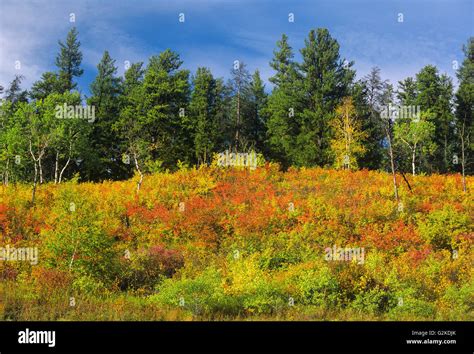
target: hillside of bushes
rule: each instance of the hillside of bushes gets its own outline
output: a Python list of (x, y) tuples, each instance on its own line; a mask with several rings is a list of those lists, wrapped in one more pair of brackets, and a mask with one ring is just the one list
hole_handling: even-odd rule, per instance
[[(474, 320), (473, 241), (473, 195), (462, 191), (461, 175), (408, 176), (409, 187), (399, 175), (399, 201), (394, 199), (391, 175), (383, 172), (294, 168), (282, 173), (276, 165), (268, 164), (254, 170), (211, 167), (183, 168), (176, 172), (146, 175), (138, 193), (136, 188), (138, 175), (129, 180), (97, 183), (81, 183), (77, 179), (56, 185), (49, 183), (38, 186), (34, 205), (31, 201), (31, 185), (21, 183), (0, 187), (0, 246), (13, 248), (36, 247), (38, 251), (38, 264), (26, 261), (0, 261), (0, 320), (341, 320)], [(363, 250), (363, 259), (327, 259), (327, 249), (334, 247)], [(467, 176), (467, 184), (472, 185), (474, 178)]]

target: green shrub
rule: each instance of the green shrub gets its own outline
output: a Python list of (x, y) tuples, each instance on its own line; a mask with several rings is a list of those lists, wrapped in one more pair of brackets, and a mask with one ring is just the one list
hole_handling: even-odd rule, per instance
[(289, 298), (281, 285), (275, 282), (271, 282), (261, 277), (258, 282), (248, 291), (241, 294), (243, 308), (249, 313), (264, 314), (271, 314), (283, 308), (288, 306)]
[(370, 314), (379, 315), (389, 311), (389, 309), (394, 307), (396, 303), (396, 299), (392, 293), (386, 290), (379, 287), (361, 292), (356, 295), (355, 300), (351, 302), (351, 307), (357, 310), (370, 313)]
[(455, 237), (461, 234), (470, 232), (472, 229), (469, 216), (463, 213), (457, 211), (451, 206), (446, 206), (442, 209), (433, 211), (429, 213), (425, 221), (419, 224), (419, 229), (421, 236), (427, 240), (435, 249), (446, 249), (450, 250), (455, 248)]
[(416, 298), (408, 297), (403, 299), (403, 305), (393, 307), (389, 313), (388, 316), (389, 319), (398, 320), (435, 320), (436, 310), (435, 304), (422, 299)]
[(469, 284), (465, 284), (459, 288), (454, 285), (447, 288), (442, 300), (445, 304), (448, 311), (443, 314), (443, 320), (474, 320), (474, 283), (472, 282)]
[(332, 307), (338, 304), (339, 286), (337, 280), (333, 275), (327, 266), (322, 266), (317, 269), (311, 269), (302, 271), (295, 276), (291, 281), (296, 288), (297, 293), (296, 296), (296, 300), (306, 305), (316, 305), (322, 307)]
[(149, 297), (149, 301), (154, 302), (173, 307), (180, 307), (191, 312), (195, 315), (207, 315), (219, 313), (222, 314), (232, 314), (238, 312), (238, 303), (233, 297), (229, 297), (224, 294), (224, 290), (222, 286), (222, 276), (219, 271), (211, 267), (206, 270), (192, 279), (187, 278), (177, 279), (166, 279), (157, 287), (158, 293)]

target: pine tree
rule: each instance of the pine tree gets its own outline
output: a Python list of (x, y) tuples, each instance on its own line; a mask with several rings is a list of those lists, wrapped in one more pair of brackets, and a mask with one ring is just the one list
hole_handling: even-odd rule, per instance
[(77, 37), (78, 33), (74, 26), (68, 33), (65, 44), (59, 40), (60, 52), (56, 58), (56, 65), (59, 70), (59, 77), (61, 92), (70, 91), (75, 88), (78, 84), (73, 81), (74, 77), (78, 77), (82, 75), (84, 70), (80, 68), (82, 60), (82, 54), (80, 50), (80, 43)]
[(281, 39), (277, 43), (277, 50), (274, 50), (273, 54), (274, 56), (270, 64), (271, 68), (276, 72), (274, 76), (269, 79), (269, 81), (278, 87), (287, 84), (294, 79), (297, 68), (296, 69), (296, 64), (293, 59), (294, 58), (294, 54), (292, 49), (288, 42), (288, 38), (286, 34), (282, 34)]
[[(457, 140), (458, 140), (457, 149), (460, 153), (461, 171), (463, 178), (463, 189), (466, 193), (467, 189), (465, 175), (465, 173), (472, 174), (473, 170), (472, 154), (473, 156), (472, 136), (474, 128), (473, 122), (474, 114), (473, 110), (474, 104), (474, 37), (470, 37), (467, 44), (463, 49), (465, 54), (465, 58), (457, 73), (459, 83), (459, 87), (455, 97), (456, 105), (455, 123)], [(454, 158), (456, 161), (460, 158)]]
[(113, 124), (112, 129), (120, 138), (122, 155), (121, 162), (124, 166), (133, 167), (141, 177), (137, 183), (137, 191), (139, 191), (142, 183), (145, 165), (150, 158), (150, 143), (151, 139), (150, 132), (146, 127), (146, 116), (140, 113), (143, 96), (143, 76), (145, 71), (143, 68), (143, 63), (139, 62), (131, 65), (125, 73), (125, 77), (123, 85), (123, 93), (120, 104), (121, 109), (118, 120)]
[(174, 168), (178, 161), (189, 163), (194, 157), (192, 135), (188, 128), (188, 114), (187, 110), (189, 101), (190, 90), (188, 70), (180, 69), (182, 62), (178, 54), (167, 49), (158, 56), (151, 56), (144, 76), (142, 101), (139, 113), (144, 115), (144, 121), (150, 132), (151, 139), (150, 143), (153, 160), (163, 161), (163, 167)]
[(30, 92), (30, 96), (32, 99), (39, 100), (45, 99), (47, 96), (53, 93), (61, 93), (61, 89), (59, 79), (57, 74), (53, 72), (46, 72), (42, 74), (41, 79), (35, 82), (32, 86)]
[(121, 92), (121, 79), (116, 76), (117, 70), (115, 62), (106, 50), (97, 66), (98, 74), (90, 86), (90, 90), (92, 94), (87, 103), (95, 109), (95, 119), (91, 136), (91, 156), (84, 163), (85, 167), (89, 172), (91, 178), (95, 180), (109, 178), (120, 179), (126, 176), (125, 166), (120, 161), (121, 156), (120, 145), (121, 143), (119, 137), (112, 132), (112, 127), (119, 115), (119, 103)]
[(384, 168), (383, 164), (385, 159), (386, 153), (384, 143), (386, 136), (384, 128), (384, 122), (381, 120), (380, 113), (382, 109), (382, 97), (387, 81), (382, 81), (380, 74), (380, 69), (374, 66), (371, 71), (352, 87), (352, 94), (354, 105), (357, 111), (357, 115), (362, 121), (362, 130), (367, 133), (367, 138), (362, 142), (365, 150), (365, 154), (359, 158), (359, 165), (363, 168), (375, 169)]
[(265, 111), (267, 103), (267, 95), (265, 91), (265, 86), (260, 76), (260, 72), (256, 70), (253, 75), (250, 85), (250, 97), (251, 103), (250, 122), (249, 126), (250, 130), (248, 133), (250, 140), (255, 143), (255, 147), (258, 151), (263, 152), (265, 148), (266, 130), (266, 118)]
[(411, 106), (415, 105), (417, 98), (417, 83), (412, 77), (408, 77), (398, 83), (397, 97), (401, 104), (407, 106)]
[(210, 162), (211, 154), (215, 149), (217, 145), (218, 133), (217, 108), (218, 100), (217, 83), (209, 69), (201, 67), (197, 69), (193, 79), (193, 90), (189, 107), (194, 138), (194, 147), (197, 161), (199, 165)]
[(443, 75), (439, 75), (438, 69), (435, 66), (427, 65), (416, 75), (417, 91), (418, 93), (416, 103), (420, 108), (423, 116), (426, 116), (427, 120), (433, 123), (435, 127), (435, 133), (433, 139), (437, 147), (433, 159), (424, 159), (425, 170), (428, 172), (445, 172), (449, 169), (448, 155), (450, 155), (450, 147), (452, 138), (452, 125), (453, 117), (451, 104), (453, 97), (453, 87), (450, 79)]
[(286, 168), (296, 163), (296, 157), (299, 153), (296, 142), (300, 129), (298, 120), (303, 110), (303, 96), (302, 98), (303, 87), (302, 77), (298, 69), (297, 64), (293, 59), (294, 55), (291, 47), (288, 42), (288, 38), (284, 33), (281, 39), (277, 43), (277, 48), (274, 52), (274, 57), (269, 65), (275, 70), (275, 75), (268, 80), (276, 85), (268, 99), (267, 106), (263, 113), (268, 117), (266, 122), (267, 134), (267, 144), (270, 158), (279, 162)]
[(5, 93), (5, 95), (4, 99), (12, 103), (12, 109), (15, 109), (16, 105), (22, 102), (27, 102), (28, 91), (24, 90), (22, 90), (21, 85), (22, 80), (23, 81), (24, 77), (21, 75), (15, 75), (14, 79), (11, 82)]
[(300, 133), (296, 142), (301, 151), (297, 162), (301, 165), (317, 165), (322, 166), (329, 163), (331, 154), (330, 149), (331, 132), (329, 125), (335, 109), (341, 102), (344, 97), (350, 95), (350, 86), (355, 75), (354, 71), (350, 67), (354, 64), (341, 60), (339, 52), (339, 43), (331, 37), (328, 30), (320, 28), (316, 31), (311, 30), (308, 37), (305, 41), (305, 46), (301, 51), (303, 61), (300, 67), (304, 77), (304, 96), (305, 102), (300, 124)]

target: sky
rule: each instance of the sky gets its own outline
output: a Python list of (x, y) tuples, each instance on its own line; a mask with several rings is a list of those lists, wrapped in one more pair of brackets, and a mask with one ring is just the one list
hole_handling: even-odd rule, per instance
[[(168, 1), (148, 0), (43, 0), (0, 0), (0, 85), (5, 86), (18, 74), (24, 75), (24, 87), (28, 88), (46, 71), (55, 69), (55, 60), (58, 50), (58, 40), (64, 40), (71, 26), (77, 27), (83, 55), (83, 76), (78, 79), (79, 91), (89, 96), (89, 86), (97, 73), (97, 65), (105, 49), (115, 58), (119, 76), (124, 74), (125, 62), (148, 61), (149, 57), (169, 48), (177, 52), (184, 62), (182, 66), (194, 72), (199, 65), (209, 67), (215, 76), (229, 78), (234, 60), (244, 61), (251, 72), (258, 68), (268, 88), (272, 88), (267, 79), (274, 74), (269, 65), (277, 42), (283, 33), (287, 34), (297, 61), (301, 58), (299, 53), (310, 30), (325, 26), (340, 45), (341, 58), (354, 61), (358, 79), (365, 75), (375, 66), (381, 67), (383, 79), (388, 79), (394, 84), (409, 76), (414, 76), (424, 65), (433, 64), (456, 81), (454, 60), (461, 64), (463, 58), (462, 47), (474, 31), (474, 0), (275, 0), (172, 0)], [(289, 13), (294, 14), (294, 22), (289, 21)], [(184, 14), (184, 22), (179, 22), (180, 14)], [(76, 21), (71, 23), (71, 13)]]

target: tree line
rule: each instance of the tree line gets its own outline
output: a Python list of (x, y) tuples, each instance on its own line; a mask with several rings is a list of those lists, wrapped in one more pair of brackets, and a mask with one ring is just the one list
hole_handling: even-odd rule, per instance
[[(301, 63), (295, 60), (294, 51), (285, 33), (277, 43), (270, 65), (275, 74), (269, 79), (273, 86), (271, 93), (267, 90), (258, 70), (251, 74), (242, 60), (234, 60), (229, 81), (214, 76), (209, 68), (199, 67), (194, 74), (184, 68), (179, 55), (169, 49), (150, 57), (148, 62), (127, 63), (123, 77), (118, 76), (116, 62), (106, 50), (97, 66), (97, 75), (90, 85), (90, 97), (85, 97), (78, 91), (76, 79), (83, 74), (81, 52), (77, 29), (71, 28), (64, 42), (60, 41), (55, 63), (58, 70), (43, 73), (28, 91), (21, 88), (23, 77), (18, 74), (6, 88), (0, 86), (1, 101), (0, 110), (0, 171), (3, 184), (20, 181), (32, 182), (35, 188), (38, 183), (52, 182), (57, 183), (77, 176), (84, 181), (117, 180), (129, 178), (136, 172), (141, 176), (138, 188), (145, 173), (175, 169), (181, 166), (210, 164), (218, 153), (228, 150), (236, 153), (255, 151), (267, 160), (280, 163), (282, 168), (319, 166), (349, 169), (379, 169), (393, 172), (396, 195), (395, 173), (453, 173), (472, 174), (472, 143), (474, 92), (474, 37), (469, 38), (463, 48), (464, 60), (456, 66), (459, 86), (455, 89), (452, 79), (432, 65), (425, 66), (416, 75), (400, 81), (396, 87), (383, 79), (379, 68), (373, 68), (369, 74), (357, 81), (353, 62), (341, 58), (339, 44), (326, 29), (311, 30), (301, 49)], [(94, 116), (91, 120), (79, 117), (74, 109), (83, 105), (91, 106)]]

